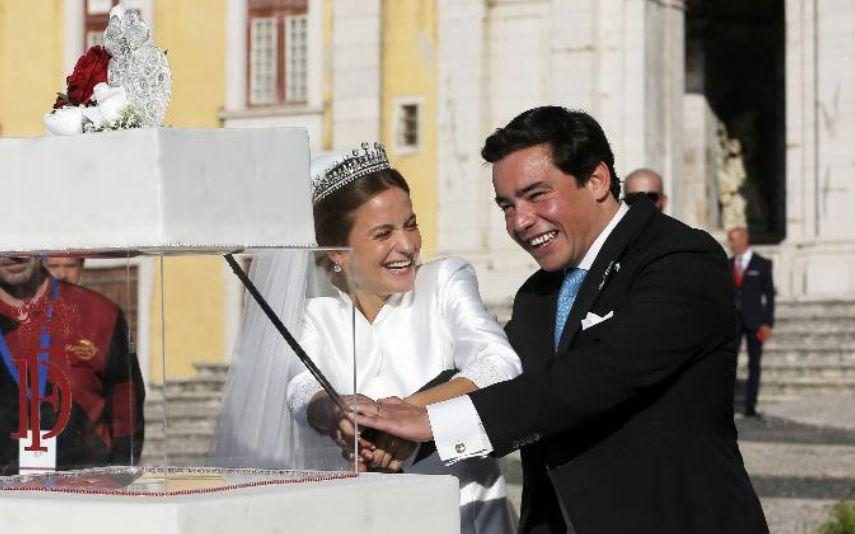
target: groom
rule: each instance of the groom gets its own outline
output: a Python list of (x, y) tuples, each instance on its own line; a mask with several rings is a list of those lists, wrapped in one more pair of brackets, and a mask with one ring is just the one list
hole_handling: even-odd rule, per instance
[(587, 114), (554, 106), (528, 110), (488, 137), (481, 155), (493, 165), (493, 186), (510, 236), (537, 260), (541, 268), (518, 291), (507, 333), (523, 362), (524, 373), (516, 379), (421, 409), (394, 399), (361, 403), (357, 423), (418, 441), (435, 440), (440, 456), (448, 462), (490, 454), (501, 456), (521, 448), (524, 475), (520, 530), (527, 533), (768, 533), (761, 506), (749, 480), (736, 441), (732, 404), (736, 357), (736, 322), (728, 262), (721, 248), (707, 233), (692, 229), (661, 213), (644, 198), (629, 208), (618, 200), (619, 184), (609, 143), (597, 122)]

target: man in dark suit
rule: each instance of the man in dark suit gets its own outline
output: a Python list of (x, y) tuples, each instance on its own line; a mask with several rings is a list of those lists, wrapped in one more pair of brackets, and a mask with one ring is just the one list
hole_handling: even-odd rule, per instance
[(520, 530), (527, 533), (768, 533), (761, 506), (748, 478), (736, 441), (732, 401), (736, 362), (736, 321), (727, 258), (711, 236), (661, 214), (645, 197), (629, 208), (618, 201), (619, 187), (612, 153), (602, 129), (591, 116), (556, 106), (528, 110), (489, 137), (481, 154), (493, 165), (493, 185), (511, 237), (537, 260), (541, 268), (518, 291), (507, 332), (524, 365), (521, 377), (420, 409), (395, 399), (359, 403), (357, 422), (416, 441), (435, 440), (439, 455), (448, 462), (486, 454), (502, 455), (521, 448), (524, 476)]
[(746, 341), (748, 356), (748, 376), (745, 395), (744, 414), (750, 417), (757, 416), (756, 407), (760, 384), (763, 343), (771, 337), (774, 323), (774, 307), (775, 293), (772, 274), (772, 262), (756, 253), (750, 248), (748, 230), (742, 226), (728, 231), (728, 243), (733, 255), (730, 261), (731, 270), (733, 274), (735, 290), (735, 302), (739, 320), (739, 332), (737, 349), (744, 335)]

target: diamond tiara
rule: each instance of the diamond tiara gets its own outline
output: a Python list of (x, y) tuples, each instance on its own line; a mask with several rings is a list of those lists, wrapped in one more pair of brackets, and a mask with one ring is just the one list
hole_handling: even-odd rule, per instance
[(337, 160), (319, 175), (312, 177), (313, 193), (313, 204), (316, 204), (331, 194), (360, 178), (369, 174), (391, 168), (385, 150), (382, 144), (375, 142), (372, 147), (368, 142), (363, 142), (358, 148), (353, 149), (351, 154)]

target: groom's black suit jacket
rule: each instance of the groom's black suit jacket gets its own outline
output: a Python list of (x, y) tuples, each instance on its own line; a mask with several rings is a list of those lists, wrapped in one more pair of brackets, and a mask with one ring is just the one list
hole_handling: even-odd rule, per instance
[[(527, 533), (607, 534), (612, 533), (768, 533), (762, 509), (742, 463), (733, 418), (733, 396), (736, 361), (736, 322), (730, 266), (720, 246), (707, 234), (659, 213), (648, 200), (635, 203), (607, 239), (579, 291), (557, 352), (553, 344), (554, 315), (563, 273), (537, 272), (518, 291), (507, 333), (523, 362), (524, 373), (517, 378), (470, 394), (497, 456), (521, 447), (524, 476), (520, 530)], [(603, 317), (611, 311), (614, 317), (582, 331), (580, 323), (589, 311)]]

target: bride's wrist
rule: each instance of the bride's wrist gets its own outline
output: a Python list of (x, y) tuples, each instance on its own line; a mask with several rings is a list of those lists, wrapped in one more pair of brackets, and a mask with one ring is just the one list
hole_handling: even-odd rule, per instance
[(334, 405), (331, 400), (325, 392), (319, 392), (312, 397), (309, 403), (307, 410), (307, 420), (310, 426), (319, 432), (326, 433), (337, 426), (337, 422), (334, 416)]

